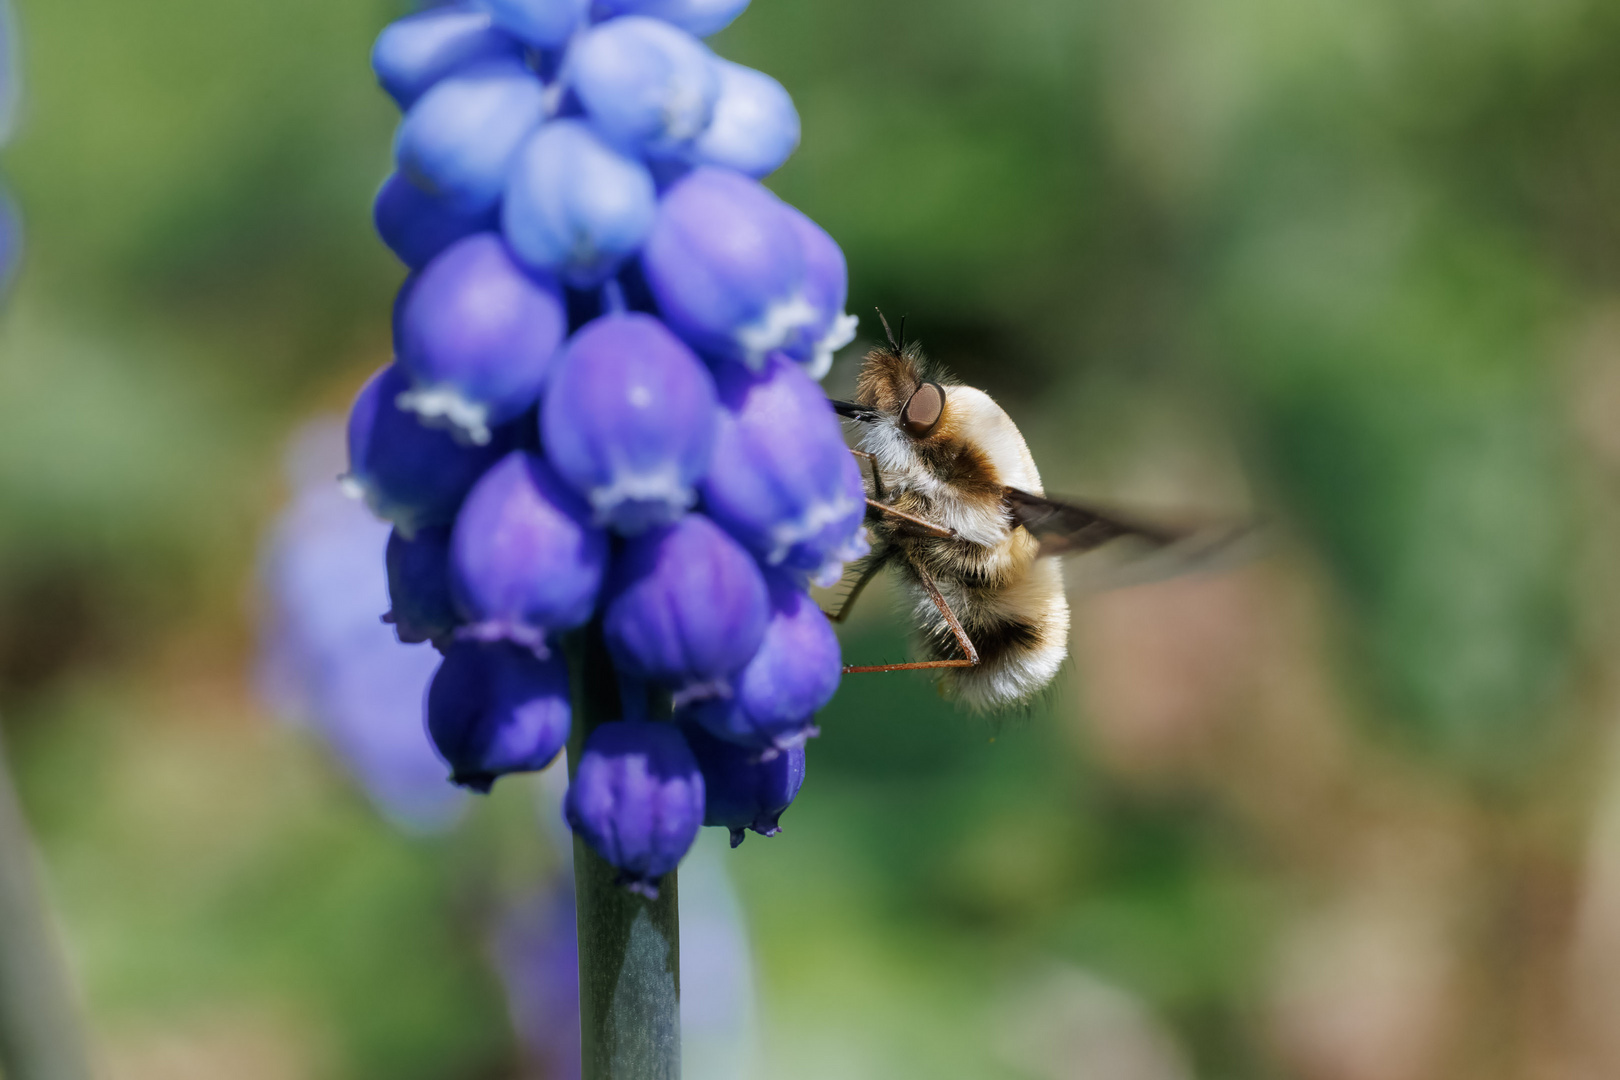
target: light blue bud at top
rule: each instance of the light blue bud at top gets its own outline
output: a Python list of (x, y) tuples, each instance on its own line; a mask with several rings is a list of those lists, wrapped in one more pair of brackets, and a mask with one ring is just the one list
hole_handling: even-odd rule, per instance
[(400, 643), (413, 644), (430, 641), (443, 652), (460, 621), (452, 599), (449, 569), (450, 528), (442, 525), (422, 529), (412, 538), (395, 529), (389, 537), (385, 554), (390, 609), (384, 621), (393, 625)]
[(352, 494), (363, 497), (374, 514), (397, 525), (408, 537), (424, 527), (452, 522), (467, 492), (490, 465), (506, 452), (505, 438), (492, 439), (485, 447), (460, 444), (446, 431), (428, 428), (412, 413), (402, 410), (396, 402), (410, 389), (407, 377), (396, 363), (374, 374), (357, 396), (348, 423), (349, 470), (343, 481)]
[(681, 729), (703, 775), (706, 795), (704, 825), (728, 828), (733, 849), (742, 843), (747, 829), (767, 837), (780, 833), (780, 817), (797, 795), (805, 778), (806, 754), (802, 745), (763, 758), (759, 751), (714, 737), (697, 724), (682, 724)]
[(632, 890), (656, 898), (658, 879), (675, 869), (694, 841), (703, 821), (705, 800), (704, 779), (680, 731), (670, 722), (618, 721), (602, 724), (589, 734), (563, 805), (569, 826), (598, 854), (621, 872), (621, 883)]
[(373, 209), (374, 224), (381, 239), (411, 270), (420, 270), (450, 245), (474, 233), (493, 230), (498, 226), (498, 215), (492, 210), (470, 215), (458, 213), (439, 198), (424, 191), (397, 172), (389, 177), (378, 192)]
[(784, 574), (768, 574), (772, 614), (761, 645), (748, 664), (731, 679), (729, 696), (717, 696), (694, 704), (684, 715), (719, 738), (761, 750), (785, 750), (800, 745), (814, 732), (813, 715), (830, 701), (838, 687), (842, 671), (840, 646), (829, 621), (812, 598)]
[(786, 348), (786, 352), (802, 365), (811, 378), (820, 381), (830, 369), (835, 353), (854, 340), (859, 318), (844, 311), (848, 288), (847, 264), (841, 249), (828, 233), (796, 208), (784, 203), (805, 255), (806, 273), (803, 294), (817, 314), (815, 322), (806, 328), (804, 337)]
[(694, 141), (690, 157), (693, 162), (729, 168), (755, 178), (762, 178), (782, 165), (800, 143), (800, 119), (789, 95), (781, 84), (765, 73), (716, 57), (715, 63), (721, 86), (709, 127)]
[(412, 280), (399, 315), (397, 349), (401, 366), (410, 374), (414, 390), (400, 403), (430, 421), (447, 423), (475, 443), (487, 442), (492, 428), (527, 411), (539, 398), (550, 362), (566, 332), (568, 315), (556, 284), (517, 265), (498, 234), (481, 233), (454, 244)]
[(451, 768), (453, 783), (487, 794), (496, 778), (510, 773), (542, 770), (556, 758), (567, 742), (571, 718), (568, 669), (562, 657), (540, 659), (530, 651), (510, 643), (462, 641), (453, 645), (433, 680), (427, 698), (427, 727), (437, 750)]
[(478, 0), (479, 5), (492, 13), (497, 24), (511, 34), (540, 49), (556, 49), (566, 44), (575, 30), (585, 22), (588, 0)]
[(401, 171), (424, 190), (437, 195), (458, 213), (475, 214), (493, 208), (503, 195), (510, 164), (522, 142), (543, 120), (546, 110), (545, 91), (537, 76), (518, 62), (480, 62), (447, 76), (422, 95), (409, 110), (396, 133), (393, 155)]
[(489, 14), (455, 7), (421, 12), (397, 20), (381, 32), (372, 51), (372, 66), (382, 87), (405, 110), (433, 85), (456, 70), (484, 60), (522, 60), (522, 47), (511, 37), (496, 29)]
[(716, 685), (748, 662), (763, 638), (769, 613), (767, 589), (752, 556), (702, 514), (688, 514), (677, 523), (649, 531), (627, 541), (611, 568), (604, 614), (604, 636), (620, 673), (649, 680), (684, 691)]
[(652, 227), (658, 201), (652, 177), (644, 165), (607, 145), (583, 121), (567, 119), (547, 123), (524, 144), (514, 163), (503, 207), (504, 231), (514, 253), (529, 266), (555, 273), (575, 288), (593, 288), (613, 273), (622, 261), (642, 246)]
[(716, 401), (713, 378), (698, 358), (658, 320), (640, 312), (600, 316), (575, 334), (560, 357), (541, 408), (541, 437), (548, 458), (559, 474), (591, 503), (595, 521), (631, 535), (675, 520), (696, 501), (696, 483), (708, 468), (714, 438)]
[(696, 36), (707, 37), (725, 28), (747, 7), (749, 0), (594, 0), (593, 15), (599, 19), (620, 15), (642, 15), (654, 17), (673, 24)]
[(694, 170), (666, 191), (642, 258), (645, 277), (664, 317), (690, 344), (707, 355), (734, 360), (758, 370), (771, 352), (801, 340), (821, 316), (804, 294), (805, 260), (798, 233), (784, 203), (756, 181), (731, 171), (703, 165)]
[(471, 624), (459, 634), (488, 640), (509, 639), (544, 654), (546, 635), (583, 625), (591, 616), (601, 584), (608, 553), (607, 534), (589, 524), (589, 508), (539, 456), (515, 450), (490, 469), (469, 494), (456, 520), (451, 541), (451, 582), (459, 612)]
[(836, 583), (845, 563), (865, 555), (868, 549), (864, 533), (865, 493), (858, 465), (843, 440), (840, 422), (819, 387), (798, 367), (777, 356), (758, 375), (731, 364), (715, 372), (721, 407), (711, 468), (700, 487), (708, 514), (769, 566), (779, 567), (824, 585)]
[(720, 86), (710, 50), (689, 34), (658, 19), (631, 16), (602, 22), (580, 37), (571, 48), (563, 74), (595, 127), (610, 141), (631, 152), (656, 158), (677, 156), (708, 126)]

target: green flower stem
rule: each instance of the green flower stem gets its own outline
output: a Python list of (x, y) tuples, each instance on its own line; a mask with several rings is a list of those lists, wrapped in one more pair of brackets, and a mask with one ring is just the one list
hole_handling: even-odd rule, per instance
[[(578, 932), (583, 1080), (678, 1080), (680, 1074), (679, 974), (678, 874), (673, 871), (658, 881), (659, 898), (653, 902), (618, 885), (618, 872), (576, 836), (573, 843)], [(593, 623), (570, 652), (575, 709), (568, 754), (570, 777), (575, 772), (586, 736), (599, 724), (622, 718), (619, 689), (598, 623)], [(667, 694), (661, 704), (667, 711)]]
[(0, 1072), (9, 1080), (90, 1080), (92, 1072), (72, 986), (41, 889), (32, 842), (13, 784), (4, 751), (0, 745)]

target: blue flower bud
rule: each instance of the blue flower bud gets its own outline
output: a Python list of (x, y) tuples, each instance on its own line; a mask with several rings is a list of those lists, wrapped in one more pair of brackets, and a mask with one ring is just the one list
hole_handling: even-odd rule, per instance
[(421, 188), (439, 196), (458, 213), (475, 214), (494, 207), (503, 194), (511, 160), (529, 133), (542, 122), (546, 111), (545, 90), (534, 74), (517, 62), (485, 62), (453, 73), (425, 92), (408, 111), (395, 136), (394, 154), (400, 170)]
[(792, 358), (802, 363), (811, 378), (820, 381), (830, 369), (835, 353), (853, 341), (858, 324), (858, 318), (844, 311), (848, 286), (847, 264), (840, 248), (827, 232), (796, 208), (785, 205), (805, 256), (806, 273), (803, 294), (817, 314), (816, 321), (806, 328), (805, 337), (785, 349)]
[(458, 610), (471, 625), (459, 632), (464, 636), (516, 641), (544, 654), (546, 634), (578, 627), (590, 619), (601, 585), (608, 552), (607, 534), (589, 524), (589, 509), (539, 456), (515, 450), (490, 469), (469, 494), (456, 520), (451, 540), (451, 582)]
[(775, 357), (759, 375), (732, 364), (715, 371), (721, 406), (711, 469), (700, 486), (707, 513), (769, 565), (804, 575), (820, 584), (835, 583), (845, 563), (862, 556), (868, 549), (864, 534), (865, 495), (859, 467), (844, 443), (840, 423), (820, 388), (797, 366)]
[(413, 538), (407, 537), (397, 528), (390, 534), (385, 553), (390, 610), (385, 620), (393, 625), (400, 642), (410, 644), (432, 641), (442, 652), (460, 621), (452, 597), (449, 568), (450, 529), (446, 526), (433, 526), (419, 531)]
[(800, 119), (789, 95), (779, 82), (764, 73), (726, 60), (715, 58), (721, 88), (709, 127), (694, 141), (691, 157), (694, 162), (729, 168), (759, 179), (779, 168), (796, 149), (800, 135)]
[(695, 839), (704, 816), (704, 780), (682, 734), (673, 724), (642, 721), (618, 721), (602, 724), (590, 733), (565, 800), (565, 816), (572, 829), (601, 857), (620, 870), (623, 884), (649, 897), (657, 897), (657, 879), (674, 870)]
[(665, 194), (642, 257), (646, 279), (664, 317), (678, 333), (701, 352), (760, 369), (769, 353), (801, 340), (821, 317), (804, 293), (805, 259), (795, 226), (782, 201), (757, 182), (732, 171), (702, 165), (674, 184)]
[(503, 208), (504, 231), (514, 253), (532, 268), (555, 272), (577, 289), (597, 286), (644, 243), (656, 214), (657, 198), (652, 176), (640, 161), (629, 158), (606, 144), (583, 121), (567, 119), (546, 124), (524, 144), (514, 163)]
[(400, 403), (428, 420), (448, 423), (476, 443), (487, 442), (492, 428), (527, 411), (539, 398), (548, 367), (566, 332), (566, 306), (555, 284), (518, 266), (497, 234), (481, 233), (456, 243), (416, 276), (402, 302), (398, 323), (398, 360), (415, 385)]
[(469, 216), (455, 212), (440, 199), (422, 190), (398, 173), (393, 173), (383, 185), (374, 202), (373, 219), (377, 232), (386, 245), (412, 270), (420, 270), (450, 245), (474, 233), (493, 230), (498, 224), (498, 216), (492, 210)]
[(755, 653), (764, 635), (769, 612), (766, 586), (752, 557), (708, 518), (691, 513), (675, 524), (651, 530), (626, 542), (611, 568), (604, 612), (604, 633), (619, 672), (686, 691), (716, 684), (743, 666)]
[(585, 21), (588, 0), (479, 0), (480, 5), (491, 11), (497, 24), (503, 29), (537, 48), (556, 49), (566, 44), (576, 28)]
[(706, 799), (703, 825), (723, 827), (730, 830), (732, 848), (741, 844), (748, 829), (766, 837), (780, 833), (779, 818), (801, 789), (805, 775), (806, 754), (802, 745), (764, 757), (756, 750), (714, 737), (697, 724), (686, 724), (681, 729), (703, 775)]
[(620, 15), (642, 15), (654, 17), (671, 23), (698, 37), (707, 37), (725, 28), (747, 7), (749, 0), (595, 0), (592, 13), (599, 19)]
[(436, 749), (451, 767), (453, 783), (487, 793), (496, 778), (509, 773), (542, 770), (554, 760), (566, 744), (571, 718), (567, 664), (560, 656), (542, 660), (529, 651), (507, 642), (457, 642), (446, 656), (428, 691), (427, 724)]
[(716, 403), (713, 377), (697, 357), (656, 319), (645, 314), (631, 313), (599, 317), (574, 335), (558, 362), (541, 409), (542, 441), (549, 459), (560, 475), (589, 500), (596, 519), (627, 535), (674, 521), (696, 501), (695, 484), (707, 470), (714, 436)]
[(506, 451), (504, 438), (494, 439), (486, 446), (469, 446), (457, 442), (448, 432), (425, 427), (415, 415), (398, 407), (398, 399), (410, 389), (405, 374), (396, 363), (377, 372), (361, 390), (350, 413), (347, 436), (350, 465), (344, 482), (353, 494), (362, 496), (374, 514), (397, 525), (408, 537), (424, 527), (452, 522), (465, 495), (479, 477)]
[(490, 14), (451, 7), (422, 12), (402, 18), (382, 30), (372, 51), (372, 66), (382, 87), (405, 110), (433, 85), (456, 70), (480, 61), (508, 59), (520, 62), (523, 50), (511, 37), (494, 28)]
[(675, 156), (696, 138), (709, 123), (720, 84), (711, 52), (691, 35), (658, 19), (630, 16), (601, 23), (579, 38), (570, 50), (563, 75), (597, 129), (611, 141), (635, 153), (658, 157)]
[(840, 682), (842, 666), (839, 644), (829, 621), (814, 600), (786, 576), (775, 572), (767, 575), (772, 612), (762, 643), (747, 665), (730, 679), (729, 692), (697, 702), (683, 712), (685, 718), (700, 725), (719, 738), (759, 750), (783, 750), (802, 745), (805, 739), (814, 734), (813, 715), (830, 701)]

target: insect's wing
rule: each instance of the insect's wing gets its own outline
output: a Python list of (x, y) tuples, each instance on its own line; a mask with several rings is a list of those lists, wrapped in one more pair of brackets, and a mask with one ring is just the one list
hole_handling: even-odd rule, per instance
[(1121, 537), (1134, 537), (1156, 547), (1166, 546), (1184, 537), (1186, 532), (1132, 520), (1112, 512), (1066, 500), (1049, 498), (1010, 487), (1005, 490), (1004, 500), (1015, 524), (1023, 526), (1040, 541), (1041, 556), (1087, 552)]

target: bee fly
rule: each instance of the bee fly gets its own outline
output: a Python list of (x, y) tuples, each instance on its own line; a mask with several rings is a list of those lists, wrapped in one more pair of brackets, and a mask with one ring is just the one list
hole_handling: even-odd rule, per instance
[(1167, 546), (1185, 534), (1127, 520), (1097, 509), (1046, 497), (1035, 462), (1019, 430), (1003, 410), (982, 390), (949, 382), (928, 364), (917, 345), (896, 341), (881, 313), (888, 344), (869, 353), (859, 374), (854, 402), (832, 401), (837, 413), (861, 425), (857, 455), (870, 465), (867, 519), (874, 546), (834, 620), (842, 622), (865, 586), (884, 568), (896, 568), (911, 599), (928, 660), (910, 663), (845, 667), (845, 673), (940, 669), (946, 692), (977, 711), (1000, 709), (1026, 701), (1051, 682), (1066, 657), (1070, 615), (1058, 554), (1089, 551), (1119, 537), (1134, 537), (1155, 547)]

